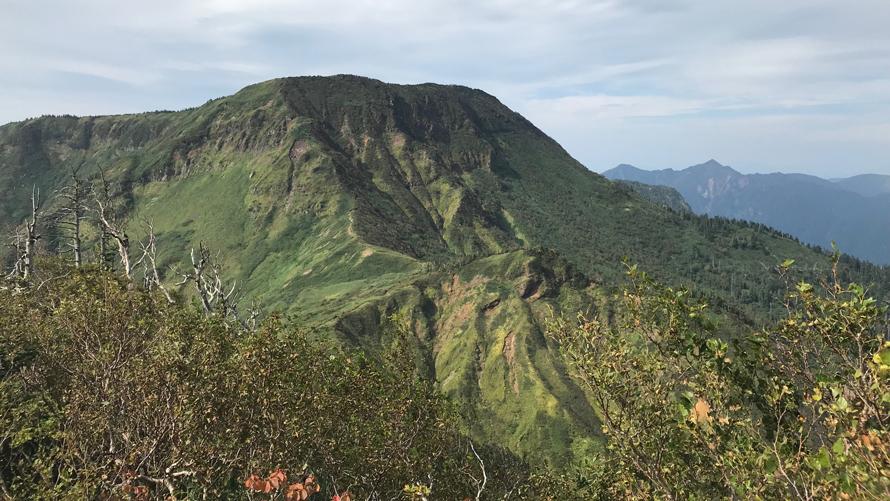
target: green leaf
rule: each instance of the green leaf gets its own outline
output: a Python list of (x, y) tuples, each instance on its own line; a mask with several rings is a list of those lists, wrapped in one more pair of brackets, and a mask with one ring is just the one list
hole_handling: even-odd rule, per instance
[(831, 458), (827, 448), (823, 446), (819, 450), (815, 455), (811, 457), (809, 461), (812, 467), (817, 470), (821, 470), (828, 469), (831, 465)]
[(877, 364), (885, 366), (890, 366), (890, 347), (886, 346), (883, 348), (874, 355), (873, 360)]
[(832, 451), (837, 454), (842, 454), (844, 453), (846, 449), (844, 439), (840, 436), (834, 443), (832, 446)]
[(847, 400), (846, 400), (844, 396), (839, 396), (836, 401), (835, 406), (839, 411), (846, 412), (849, 408), (849, 404)]

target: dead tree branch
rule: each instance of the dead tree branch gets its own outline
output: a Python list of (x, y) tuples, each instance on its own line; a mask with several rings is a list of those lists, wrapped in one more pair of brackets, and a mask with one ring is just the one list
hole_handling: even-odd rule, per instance
[[(192, 268), (191, 272), (182, 275), (182, 279), (178, 285), (182, 285), (186, 283), (192, 283), (201, 302), (202, 308), (206, 316), (211, 316), (218, 313), (226, 320), (235, 320), (247, 329), (249, 324), (240, 320), (237, 309), (237, 297), (241, 294), (236, 281), (230, 285), (226, 284), (222, 278), (221, 269), (204, 242), (199, 244), (197, 253), (192, 249), (190, 253)], [(255, 323), (258, 313), (252, 310), (250, 322)]]
[(132, 279), (132, 271), (133, 267), (130, 256), (130, 243), (129, 238), (125, 230), (125, 224), (117, 220), (112, 209), (112, 200), (107, 181), (104, 176), (101, 177), (102, 187), (101, 192), (95, 196), (96, 211), (102, 234), (100, 238), (101, 258), (104, 260), (105, 249), (104, 244), (107, 238), (111, 239), (116, 243), (119, 257), (123, 270), (122, 270), (127, 279)]
[(477, 452), (471, 440), (469, 443), (472, 452), (479, 464), (481, 472), (482, 477), (481, 481), (474, 479), (474, 480), (477, 485), (477, 493), (475, 499), (476, 501), (480, 500), (483, 492), (484, 492), (487, 481), (488, 480), (485, 465), (483, 460)]
[(152, 223), (148, 222), (146, 225), (148, 232), (147, 243), (139, 242), (142, 249), (142, 257), (137, 261), (143, 265), (143, 279), (145, 288), (149, 290), (157, 289), (160, 290), (170, 304), (174, 303), (172, 296), (162, 282), (157, 267), (157, 261), (156, 238)]
[(36, 252), (37, 243), (41, 237), (37, 230), (38, 223), (40, 218), (41, 205), (39, 188), (35, 185), (32, 189), (31, 202), (31, 214), (29, 219), (25, 221), (24, 225), (15, 231), (12, 244), (16, 251), (16, 260), (12, 272), (6, 277), (10, 279), (19, 279), (26, 281), (30, 279), (34, 272), (34, 256)]
[(69, 234), (69, 241), (68, 246), (72, 249), (74, 265), (78, 268), (82, 265), (83, 261), (82, 223), (86, 218), (88, 208), (87, 199), (91, 191), (88, 183), (83, 179), (79, 177), (79, 166), (71, 169), (71, 179), (70, 183), (58, 190), (55, 195), (62, 200), (62, 204), (57, 214), (57, 224), (67, 230)]
[(7, 281), (21, 278), (23, 271), (23, 263), (24, 243), (21, 228), (16, 228), (14, 231), (9, 244), (14, 249), (15, 261), (12, 270), (6, 276)]

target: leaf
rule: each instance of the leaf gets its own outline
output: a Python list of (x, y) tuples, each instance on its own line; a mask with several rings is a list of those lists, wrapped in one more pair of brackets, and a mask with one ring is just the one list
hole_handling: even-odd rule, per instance
[(814, 389), (812, 396), (812, 400), (817, 402), (821, 400), (823, 396), (821, 391), (818, 387)]
[(829, 454), (827, 448), (823, 446), (819, 449), (818, 453), (811, 457), (809, 461), (811, 465), (817, 470), (821, 470), (829, 468), (831, 464), (831, 459)]
[(873, 360), (878, 366), (879, 372), (883, 372), (890, 369), (890, 346), (885, 345), (881, 350), (874, 354)]
[(303, 483), (296, 483), (290, 485), (287, 490), (285, 494), (285, 499), (288, 501), (302, 501), (308, 498), (308, 493)]
[(701, 425), (710, 423), (712, 419), (710, 413), (711, 408), (707, 401), (702, 398), (699, 398), (694, 405), (690, 412), (690, 419), (696, 424)]
[(843, 437), (839, 437), (834, 443), (832, 446), (832, 451), (837, 454), (842, 454), (844, 453), (846, 449), (845, 444)]
[(871, 452), (875, 450), (875, 448), (871, 436), (868, 434), (862, 434), (860, 437), (860, 442), (864, 448)]
[(246, 489), (257, 492), (265, 492), (267, 486), (265, 480), (254, 474), (252, 474), (245, 480), (244, 485)]
[(273, 490), (277, 490), (280, 486), (286, 482), (287, 478), (286, 474), (280, 469), (277, 469), (268, 476), (266, 480), (269, 485)]
[(841, 396), (838, 397), (836, 401), (835, 406), (839, 411), (844, 412), (848, 410), (849, 408), (849, 404), (845, 397), (841, 395)]

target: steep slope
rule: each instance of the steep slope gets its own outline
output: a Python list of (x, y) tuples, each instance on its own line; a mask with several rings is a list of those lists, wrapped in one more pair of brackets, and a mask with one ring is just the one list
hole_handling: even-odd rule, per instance
[[(240, 283), (246, 300), (288, 314), (298, 324), (374, 350), (382, 344), (377, 327), (388, 314), (402, 313), (414, 328), (417, 359), (423, 369), (476, 417), (467, 423), (476, 436), (503, 444), (520, 453), (562, 463), (576, 459), (596, 444), (596, 411), (569, 379), (558, 355), (542, 333), (547, 316), (608, 307), (609, 289), (620, 281), (625, 256), (670, 283), (690, 285), (725, 313), (726, 326), (761, 320), (778, 301), (779, 281), (764, 270), (791, 256), (812, 273), (828, 269), (827, 257), (765, 228), (669, 211), (587, 170), (532, 124), (483, 91), (431, 84), (403, 86), (350, 76), (273, 79), (190, 110), (107, 117), (46, 117), (0, 127), (0, 226), (9, 228), (23, 219), (33, 184), (50, 193), (64, 183), (72, 168), (79, 167), (83, 176), (103, 172), (116, 188), (134, 241), (144, 232), (144, 221), (155, 225), (163, 269), (184, 266), (190, 248), (202, 241), (219, 254), (226, 274)], [(879, 270), (854, 262), (850, 271), (867, 282), (884, 279)], [(57, 233), (48, 230), (45, 245), (59, 245)]]
[[(751, 221), (764, 224), (793, 235), (805, 242), (827, 248), (835, 241), (843, 251), (879, 264), (890, 264), (890, 196), (865, 196), (856, 192), (856, 186), (861, 186), (863, 181), (853, 178), (833, 182), (804, 174), (757, 174), (745, 175), (712, 160), (706, 163), (679, 170), (646, 171), (627, 165), (621, 165), (604, 173), (610, 179), (625, 180), (672, 187), (680, 192), (696, 213)], [(878, 182), (873, 189), (880, 190)]]
[(618, 184), (626, 186), (631, 190), (647, 200), (657, 205), (679, 212), (691, 212), (691, 208), (679, 192), (675, 189), (667, 186), (659, 185), (646, 184), (634, 181), (617, 180)]

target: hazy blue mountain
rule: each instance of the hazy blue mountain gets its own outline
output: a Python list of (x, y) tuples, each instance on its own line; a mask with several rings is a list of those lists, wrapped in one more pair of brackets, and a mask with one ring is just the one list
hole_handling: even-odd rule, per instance
[(809, 175), (776, 173), (766, 174), (743, 174), (714, 160), (680, 170), (669, 169), (650, 171), (623, 164), (603, 173), (607, 178), (671, 187), (677, 190), (696, 213), (753, 221), (767, 225), (795, 236), (805, 242), (825, 247), (835, 241), (843, 252), (881, 264), (890, 264), (890, 193), (883, 192), (890, 177), (868, 175), (832, 181)]
[(831, 180), (842, 188), (859, 194), (865, 196), (874, 196), (890, 194), (890, 176), (877, 174), (864, 174), (845, 178)]

